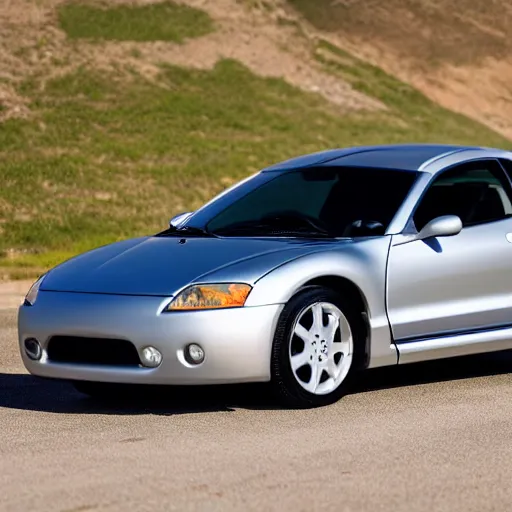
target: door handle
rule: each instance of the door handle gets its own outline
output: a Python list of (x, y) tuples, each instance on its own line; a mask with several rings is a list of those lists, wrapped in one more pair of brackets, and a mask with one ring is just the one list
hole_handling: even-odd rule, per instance
[(507, 241), (510, 243), (512, 243), (512, 233), (507, 233), (506, 236)]

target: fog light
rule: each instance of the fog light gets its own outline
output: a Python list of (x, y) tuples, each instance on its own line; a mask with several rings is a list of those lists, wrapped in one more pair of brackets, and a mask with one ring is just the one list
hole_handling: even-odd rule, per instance
[(162, 355), (160, 351), (154, 347), (149, 346), (142, 349), (142, 363), (144, 366), (153, 368), (157, 367), (161, 364), (162, 360)]
[(186, 347), (184, 352), (186, 361), (191, 364), (199, 364), (203, 362), (205, 356), (204, 351), (200, 345), (196, 344), (191, 344)]
[(29, 358), (36, 361), (41, 359), (42, 355), (42, 349), (40, 343), (34, 338), (29, 338), (24, 341), (25, 351)]

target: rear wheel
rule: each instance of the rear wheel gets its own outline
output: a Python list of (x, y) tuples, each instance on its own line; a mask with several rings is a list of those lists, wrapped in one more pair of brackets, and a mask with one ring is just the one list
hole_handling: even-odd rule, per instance
[(340, 399), (346, 392), (359, 356), (359, 345), (356, 332), (359, 316), (341, 296), (332, 290), (317, 286), (312, 286), (306, 288), (291, 299), (284, 309), (279, 320), (274, 339), (272, 357), (272, 384), (283, 404), (294, 407), (312, 407), (330, 404)]

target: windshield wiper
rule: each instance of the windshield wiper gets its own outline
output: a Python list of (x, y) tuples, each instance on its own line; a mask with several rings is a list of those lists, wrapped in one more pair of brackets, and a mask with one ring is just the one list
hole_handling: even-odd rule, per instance
[(171, 226), (162, 232), (158, 233), (156, 236), (185, 236), (214, 237), (218, 236), (203, 228), (191, 226), (176, 227), (171, 225)]
[(235, 224), (216, 230), (215, 234), (222, 236), (240, 234), (248, 234), (256, 236), (266, 235), (311, 237), (332, 238), (332, 235), (326, 231), (307, 226), (299, 227), (294, 227), (288, 226), (284, 222), (281, 226), (279, 222), (263, 222), (260, 220), (256, 221), (248, 221)]

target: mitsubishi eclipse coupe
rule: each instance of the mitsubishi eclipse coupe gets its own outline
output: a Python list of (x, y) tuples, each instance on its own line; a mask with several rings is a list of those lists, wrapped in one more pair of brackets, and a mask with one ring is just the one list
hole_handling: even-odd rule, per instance
[(285, 405), (299, 408), (335, 403), (346, 391), (352, 376), (359, 370), (512, 348), (512, 153), (499, 149), (441, 145), (395, 145), (336, 149), (295, 158), (267, 168), (230, 188), (196, 211), (176, 216), (165, 230), (155, 235), (118, 242), (84, 253), (50, 270), (35, 282), (19, 310), (19, 346), (25, 367), (34, 375), (72, 381), (78, 390), (94, 396), (120, 384), (188, 385), (269, 382)]

